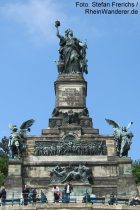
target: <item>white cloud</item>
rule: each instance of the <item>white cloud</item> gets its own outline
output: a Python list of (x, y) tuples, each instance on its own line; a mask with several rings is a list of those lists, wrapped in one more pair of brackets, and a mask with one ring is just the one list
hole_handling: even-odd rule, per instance
[(81, 25), (81, 16), (78, 16), (76, 12), (75, 13), (74, 11), (72, 16), (67, 15), (66, 12), (68, 8), (73, 8), (71, 3), (71, 7), (65, 2), (65, 4), (58, 0), (8, 0), (4, 2), (0, 8), (0, 15), (3, 17), (7, 18), (11, 21), (14, 21), (25, 27), (25, 33), (29, 34), (28, 38), (37, 45), (44, 44), (44, 42), (51, 43), (57, 41), (56, 36), (54, 24), (55, 20), (60, 20), (62, 25), (60, 29), (60, 33), (64, 34), (63, 29), (65, 30), (68, 27), (75, 29), (74, 32), (75, 35), (77, 30), (78, 31), (82, 32), (83, 36), (83, 37), (87, 37), (87, 34), (91, 34), (91, 31), (94, 35), (95, 36), (99, 37), (104, 34), (99, 31), (98, 33), (97, 27), (87, 27), (87, 19), (83, 19)]
[(52, 0), (26, 0), (22, 1), (14, 1), (4, 4), (0, 9), (0, 13), (2, 16), (18, 22), (24, 24), (29, 33), (33, 36), (30, 37), (34, 40), (47, 41), (53, 40), (55, 36), (54, 31), (54, 24), (55, 20), (59, 19), (65, 21), (66, 17), (63, 13), (63, 8), (60, 7), (56, 2), (56, 0), (54, 4)]

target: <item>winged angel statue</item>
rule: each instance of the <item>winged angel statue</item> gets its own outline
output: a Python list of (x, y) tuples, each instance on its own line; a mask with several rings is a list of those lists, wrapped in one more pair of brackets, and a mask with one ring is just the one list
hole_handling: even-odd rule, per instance
[(11, 133), (9, 138), (9, 142), (8, 147), (9, 145), (10, 154), (9, 154), (11, 158), (21, 158), (24, 150), (25, 149), (24, 138), (26, 137), (26, 133), (29, 132), (30, 132), (30, 127), (33, 125), (34, 121), (35, 120), (31, 119), (29, 120), (28, 120), (22, 123), (19, 129), (18, 129), (16, 125), (10, 124), (9, 127), (11, 131)]
[(129, 131), (128, 130), (133, 123), (131, 120), (128, 125), (124, 127), (122, 127), (117, 123), (114, 121), (109, 119), (105, 119), (107, 123), (113, 127), (114, 133), (113, 132), (115, 143), (116, 141), (116, 145), (117, 155), (121, 157), (124, 156), (128, 157), (128, 151), (130, 150), (130, 146), (132, 143), (133, 133)]

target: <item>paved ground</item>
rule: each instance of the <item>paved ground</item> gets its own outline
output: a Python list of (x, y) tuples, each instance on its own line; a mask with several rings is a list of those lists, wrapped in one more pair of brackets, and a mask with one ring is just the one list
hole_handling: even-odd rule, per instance
[(1, 207), (0, 206), (0, 210), (54, 210), (52, 209), (57, 210), (89, 210), (120, 210), (120, 209), (125, 210), (140, 210), (140, 206), (133, 206), (119, 205), (115, 205), (111, 206), (107, 205), (103, 205), (93, 204), (95, 205), (90, 204), (74, 203), (75, 204), (69, 203), (71, 204), (53, 203), (50, 203), (46, 204), (42, 204), (44, 205), (38, 204), (35, 206), (27, 205), (29, 206), (18, 206), (20, 205), (8, 206), (9, 205)]

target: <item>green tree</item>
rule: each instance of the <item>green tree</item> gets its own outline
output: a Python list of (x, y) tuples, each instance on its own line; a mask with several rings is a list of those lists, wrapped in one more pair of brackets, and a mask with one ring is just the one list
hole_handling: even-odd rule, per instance
[(8, 173), (8, 157), (6, 155), (2, 154), (0, 156), (0, 186), (4, 184), (4, 181)]
[(1, 139), (0, 144), (0, 148), (1, 154), (2, 152), (7, 155), (9, 154), (9, 146), (8, 148), (9, 139), (5, 136)]
[(132, 172), (135, 178), (135, 180), (136, 184), (140, 184), (140, 160), (136, 160), (138, 161), (134, 161), (132, 165)]

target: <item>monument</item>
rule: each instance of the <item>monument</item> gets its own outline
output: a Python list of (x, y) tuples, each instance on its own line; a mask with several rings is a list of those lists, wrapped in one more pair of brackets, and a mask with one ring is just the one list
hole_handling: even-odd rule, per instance
[[(42, 129), (42, 134), (39, 136), (23, 136), (24, 142), (24, 150), (20, 150), (17, 156), (13, 153), (9, 162), (9, 173), (5, 184), (8, 189), (20, 191), (25, 184), (31, 188), (35, 187), (38, 190), (43, 190), (48, 193), (49, 198), (53, 184), (59, 185), (60, 189), (64, 189), (65, 183), (69, 181), (73, 184), (74, 194), (76, 196), (83, 195), (85, 191), (92, 192), (98, 196), (105, 196), (111, 193), (116, 193), (121, 195), (132, 194), (136, 194), (137, 192), (131, 168), (132, 160), (128, 157), (128, 153), (133, 135), (132, 133), (128, 131), (129, 126), (126, 128), (121, 128), (115, 121), (107, 119), (106, 120), (109, 124), (113, 126), (114, 131), (114, 135), (102, 135), (99, 133), (99, 129), (95, 128), (86, 105), (87, 87), (87, 83), (84, 78), (84, 74), (88, 72), (86, 53), (87, 45), (74, 36), (73, 32), (70, 28), (65, 31), (65, 36), (60, 35), (59, 30), (60, 22), (56, 20), (55, 24), (57, 31), (57, 36), (59, 39), (59, 58), (57, 62), (58, 76), (54, 83), (55, 91), (55, 105), (48, 123), (48, 128)], [(34, 120), (28, 120), (24, 129), (28, 129), (33, 124)], [(23, 155), (18, 155), (20, 151)]]

